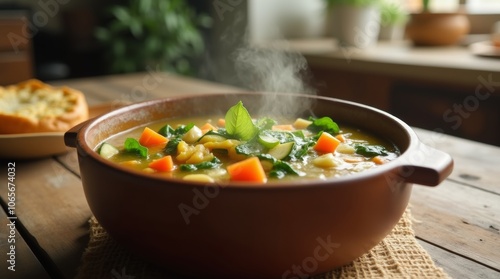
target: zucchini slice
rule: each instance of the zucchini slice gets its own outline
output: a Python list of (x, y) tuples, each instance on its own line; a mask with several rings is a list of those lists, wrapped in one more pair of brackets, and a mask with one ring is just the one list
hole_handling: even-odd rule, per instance
[(117, 148), (110, 144), (105, 142), (105, 143), (102, 144), (99, 150), (99, 154), (103, 157), (107, 159), (108, 159), (115, 155), (119, 153), (119, 151)]
[(281, 160), (287, 157), (291, 152), (293, 148), (294, 144), (294, 142), (288, 142), (280, 144), (279, 144), (274, 147), (268, 151), (268, 154), (279, 160)]
[(268, 135), (262, 134), (261, 133), (258, 137), (258, 142), (263, 146), (270, 149), (275, 147), (276, 146), (280, 143), (279, 140), (274, 137)]

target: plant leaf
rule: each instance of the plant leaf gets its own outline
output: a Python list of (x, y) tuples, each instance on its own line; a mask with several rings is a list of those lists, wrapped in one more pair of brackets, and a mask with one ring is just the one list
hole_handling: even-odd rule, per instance
[(124, 148), (126, 152), (135, 153), (139, 155), (144, 158), (147, 158), (148, 154), (148, 148), (141, 145), (136, 139), (132, 138), (128, 138), (125, 140), (124, 147)]
[(182, 164), (180, 165), (180, 169), (183, 171), (195, 171), (205, 169), (213, 169), (218, 167), (221, 165), (221, 161), (216, 157), (215, 157), (210, 161), (203, 162), (196, 164)]
[(258, 119), (256, 123), (257, 128), (261, 131), (265, 130), (269, 130), (273, 128), (271, 127), (276, 124), (277, 124), (277, 121), (271, 118), (267, 117), (263, 117), (263, 118)]
[(264, 147), (256, 141), (251, 141), (241, 144), (239, 144), (235, 149), (237, 154), (240, 154), (249, 156), (256, 155), (264, 153), (263, 152)]
[(335, 135), (339, 133), (340, 129), (338, 125), (329, 117), (325, 117), (319, 118), (310, 117), (309, 120), (313, 122), (312, 124), (307, 127), (307, 129), (311, 131), (316, 133), (323, 132), (327, 132), (332, 135)]
[(158, 130), (158, 132), (159, 134), (164, 136), (168, 138), (169, 138), (175, 135), (175, 129), (174, 129), (169, 125), (167, 124)]
[(194, 127), (194, 123), (190, 123), (187, 125), (182, 125), (178, 127), (178, 128), (174, 130), (173, 128), (168, 125), (164, 126), (157, 132), (165, 136), (170, 139), (164, 149), (165, 154), (170, 155), (172, 155), (176, 153), (178, 144), (182, 141), (182, 136), (187, 133), (190, 129)]
[(357, 144), (354, 147), (356, 153), (367, 157), (384, 156), (388, 155), (388, 152), (384, 146), (378, 145)]
[(258, 130), (255, 126), (249, 113), (240, 100), (239, 102), (228, 110), (225, 116), (226, 129), (229, 134), (241, 140), (246, 141), (251, 139), (256, 136)]
[(295, 175), (299, 176), (303, 175), (303, 173), (295, 170), (292, 166), (287, 163), (280, 160), (278, 160), (273, 164), (273, 169), (270, 171), (269, 175), (276, 178), (280, 179), (284, 177), (289, 174), (291, 175)]
[(120, 21), (125, 23), (130, 20), (131, 17), (129, 12), (126, 7), (122, 6), (115, 6), (110, 9), (111, 13)]

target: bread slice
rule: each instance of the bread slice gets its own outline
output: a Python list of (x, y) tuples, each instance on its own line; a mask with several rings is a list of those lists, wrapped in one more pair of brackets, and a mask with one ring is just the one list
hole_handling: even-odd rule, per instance
[(35, 79), (31, 79), (21, 83), (4, 87), (0, 87), (0, 134), (36, 133), (43, 132), (64, 132), (76, 125), (88, 119), (88, 106), (84, 95), (79, 91), (66, 87), (56, 88)]

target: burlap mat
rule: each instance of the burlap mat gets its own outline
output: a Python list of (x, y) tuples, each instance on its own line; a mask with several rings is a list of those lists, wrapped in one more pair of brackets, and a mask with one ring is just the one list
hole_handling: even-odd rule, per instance
[[(411, 212), (407, 210), (392, 232), (380, 243), (369, 252), (348, 265), (331, 271), (325, 274), (314, 276), (314, 279), (347, 278), (450, 278), (443, 270), (435, 265), (428, 253), (420, 246), (416, 240), (411, 221)], [(117, 244), (100, 225), (94, 217), (90, 219), (90, 239), (86, 250), (83, 256), (77, 279), (102, 279), (106, 278), (117, 279), (154, 279), (158, 278), (167, 279), (182, 279), (168, 274), (156, 267), (146, 263)]]

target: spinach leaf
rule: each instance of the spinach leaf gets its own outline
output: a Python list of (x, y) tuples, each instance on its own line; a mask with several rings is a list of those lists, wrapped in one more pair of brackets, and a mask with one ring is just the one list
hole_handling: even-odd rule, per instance
[(124, 147), (125, 151), (130, 153), (134, 153), (139, 155), (144, 158), (147, 158), (148, 156), (148, 148), (141, 145), (136, 139), (132, 138), (128, 138), (125, 140)]
[(296, 137), (300, 137), (298, 138), (304, 139), (306, 138), (302, 130), (296, 130), (298, 131), (293, 131), (292, 134)]
[(280, 179), (286, 176), (287, 175), (297, 175), (297, 176), (301, 175), (301, 173), (293, 169), (288, 163), (278, 160), (273, 164), (273, 168), (270, 172), (269, 175), (276, 178)]
[(182, 137), (175, 137), (171, 139), (170, 139), (166, 145), (164, 149), (165, 154), (168, 155), (172, 155), (176, 153), (178, 144), (182, 141)]
[(177, 136), (181, 136), (188, 132), (190, 129), (194, 127), (194, 123), (191, 123), (187, 125), (182, 125), (180, 126), (176, 129), (173, 128), (169, 125), (168, 124), (164, 126), (158, 130), (158, 133), (168, 138), (174, 137)]
[(238, 145), (235, 149), (237, 154), (238, 154), (249, 155), (247, 156), (262, 154), (264, 150), (264, 147), (256, 141), (252, 141), (244, 143)]
[(315, 143), (315, 141), (311, 140), (305, 140), (305, 139), (298, 142), (296, 140), (296, 144), (294, 146), (294, 150), (293, 148), (291, 157), (294, 159), (299, 159), (303, 157), (309, 152), (311, 146), (312, 147)]
[(255, 137), (258, 131), (257, 127), (254, 124), (250, 115), (247, 110), (243, 105), (244, 104), (240, 101), (228, 110), (225, 116), (225, 124), (227, 132), (238, 139), (245, 141), (247, 141)]
[(190, 123), (187, 125), (182, 125), (175, 129), (174, 134), (176, 136), (182, 136), (188, 132), (189, 130), (195, 126), (194, 123)]
[(259, 119), (258, 119), (256, 123), (257, 128), (261, 131), (265, 130), (269, 130), (272, 129), (272, 126), (278, 123), (275, 120), (268, 117), (264, 117)]
[(286, 131), (278, 131), (266, 130), (259, 133), (278, 139), (280, 143), (293, 142), (295, 143), (291, 152), (287, 157), (288, 159), (293, 160), (299, 159), (306, 155), (308, 151), (310, 146), (311, 146), (316, 142), (313, 140), (308, 140), (301, 131), (296, 131), (292, 132)]
[(274, 157), (269, 154), (260, 154), (256, 155), (261, 161), (264, 160), (271, 162), (273, 164), (278, 160), (274, 158)]
[(207, 136), (212, 135), (220, 136), (227, 139), (234, 139), (236, 138), (231, 135), (230, 136), (224, 128), (220, 128), (216, 131), (211, 130), (204, 134), (198, 141), (200, 141), (203, 137)]
[[(182, 136), (186, 133), (192, 128), (194, 127), (194, 123), (191, 123), (187, 125), (183, 125), (179, 126), (176, 130), (165, 128), (165, 130), (170, 132), (171, 134), (170, 138), (167, 144), (164, 149), (165, 154), (168, 155), (172, 155), (176, 153), (178, 144), (182, 141)], [(163, 128), (159, 130), (161, 131)]]
[(384, 156), (388, 155), (388, 152), (384, 146), (378, 145), (357, 144), (355, 146), (354, 144), (355, 151), (356, 153), (367, 157)]
[(277, 131), (269, 130), (265, 130), (260, 133), (260, 134), (264, 135), (278, 139), (280, 143), (282, 143), (294, 141), (294, 134), (290, 132), (286, 131)]
[(180, 165), (180, 169), (183, 171), (195, 171), (205, 169), (213, 169), (218, 167), (221, 165), (221, 161), (216, 157), (215, 157), (210, 161), (203, 162), (196, 164), (182, 164)]
[(158, 130), (158, 132), (159, 134), (164, 136), (168, 138), (169, 138), (175, 135), (175, 129), (171, 127), (171, 126), (167, 124)]
[(273, 177), (280, 179), (286, 176), (287, 175), (296, 175), (301, 176), (304, 174), (292, 168), (292, 166), (285, 162), (280, 160), (275, 159), (274, 157), (268, 154), (261, 154), (257, 156), (260, 160), (265, 160), (271, 162), (273, 166), (272, 170), (269, 173), (270, 176)]
[(339, 127), (330, 117), (326, 117), (318, 118), (310, 117), (309, 120), (313, 122), (306, 128), (309, 130), (316, 133), (323, 132), (321, 131), (327, 132), (332, 135), (336, 135), (340, 132), (340, 128)]

